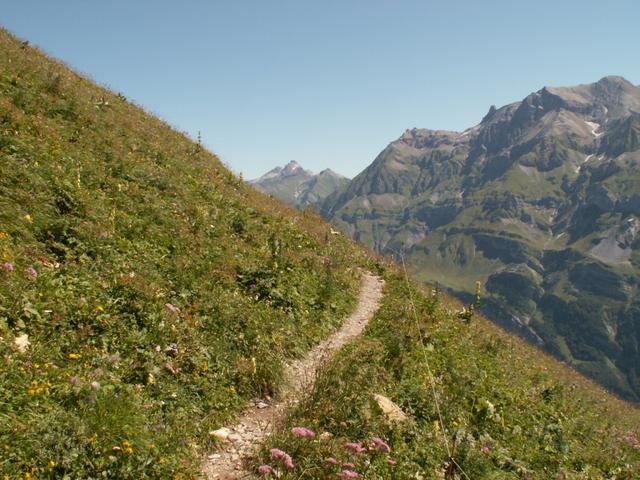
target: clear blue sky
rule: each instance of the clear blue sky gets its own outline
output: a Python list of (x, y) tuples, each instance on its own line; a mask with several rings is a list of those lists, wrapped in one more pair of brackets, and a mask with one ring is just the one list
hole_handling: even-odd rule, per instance
[(640, 2), (636, 0), (420, 0), (212, 0), (208, 1), (120, 0), (0, 0), (0, 24), (104, 85), (122, 93), (193, 137), (201, 130), (204, 143), (234, 170), (252, 178), (292, 159), (315, 171), (328, 167), (351, 177), (368, 165), (384, 146), (412, 127), (462, 130), (478, 123), (491, 104), (501, 105), (520, 99), (543, 86), (589, 83), (609, 74), (622, 75), (635, 84), (640, 83)]

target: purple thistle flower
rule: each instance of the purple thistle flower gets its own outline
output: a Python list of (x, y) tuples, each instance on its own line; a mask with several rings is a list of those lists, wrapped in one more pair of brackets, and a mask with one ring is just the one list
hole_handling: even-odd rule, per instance
[(13, 263), (7, 262), (2, 265), (2, 269), (7, 272), (12, 272), (14, 269)]
[(269, 473), (273, 470), (271, 466), (264, 464), (258, 468), (258, 472), (263, 475), (265, 475)]
[(342, 464), (342, 466), (343, 469), (348, 469), (352, 470), (355, 469), (355, 465), (352, 463), (346, 463)]
[(338, 462), (335, 458), (331, 457), (330, 457), (325, 460), (325, 461), (328, 465), (332, 466), (336, 466), (338, 463)]
[(337, 473), (336, 475), (341, 478), (358, 478), (359, 476), (360, 475), (356, 472), (351, 470), (344, 470), (342, 471)]
[(373, 444), (382, 452), (387, 453), (391, 451), (391, 449), (389, 445), (380, 438), (378, 437), (373, 437), (372, 440)]
[(307, 438), (311, 438), (315, 437), (315, 433), (312, 431), (304, 427), (295, 427), (291, 429), (291, 433), (299, 437)]
[(38, 275), (37, 271), (31, 266), (25, 269), (25, 271), (29, 277), (33, 280), (37, 279)]

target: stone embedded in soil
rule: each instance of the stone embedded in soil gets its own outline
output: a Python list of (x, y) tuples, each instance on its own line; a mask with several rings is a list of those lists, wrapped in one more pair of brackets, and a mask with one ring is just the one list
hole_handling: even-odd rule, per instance
[(222, 428), (209, 432), (209, 435), (218, 439), (222, 441), (226, 441), (231, 433), (231, 430), (225, 427), (222, 427)]
[(388, 398), (382, 395), (378, 394), (374, 394), (373, 398), (380, 409), (388, 419), (392, 422), (403, 422), (408, 420), (407, 416), (398, 405)]

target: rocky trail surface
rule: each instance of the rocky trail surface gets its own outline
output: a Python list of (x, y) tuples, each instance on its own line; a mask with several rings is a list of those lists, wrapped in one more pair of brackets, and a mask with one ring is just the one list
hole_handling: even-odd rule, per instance
[(276, 425), (300, 400), (314, 385), (318, 368), (349, 341), (360, 335), (378, 308), (382, 293), (384, 283), (382, 279), (366, 272), (363, 276), (358, 304), (355, 310), (338, 331), (309, 351), (306, 356), (287, 365), (285, 369), (285, 387), (279, 398), (272, 401), (255, 401), (250, 404), (234, 426), (222, 428), (212, 433), (221, 440), (221, 447), (206, 458), (202, 469), (204, 479), (235, 480), (252, 478), (253, 473), (247, 469), (245, 463), (260, 447)]

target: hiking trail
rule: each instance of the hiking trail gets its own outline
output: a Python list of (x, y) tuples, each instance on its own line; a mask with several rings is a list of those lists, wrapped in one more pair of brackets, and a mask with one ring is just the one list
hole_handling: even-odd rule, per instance
[(381, 278), (370, 273), (363, 273), (357, 308), (344, 322), (340, 329), (314, 347), (302, 358), (294, 361), (286, 366), (284, 374), (285, 382), (284, 388), (279, 397), (268, 402), (264, 400), (256, 400), (250, 403), (235, 425), (217, 430), (217, 437), (222, 440), (220, 448), (210, 453), (203, 462), (202, 470), (203, 478), (211, 480), (236, 480), (253, 478), (254, 473), (246, 469), (245, 460), (251, 458), (258, 450), (273, 430), (274, 426), (295, 406), (314, 385), (318, 368), (327, 361), (341, 348), (350, 341), (360, 335), (379, 307), (384, 283)]

